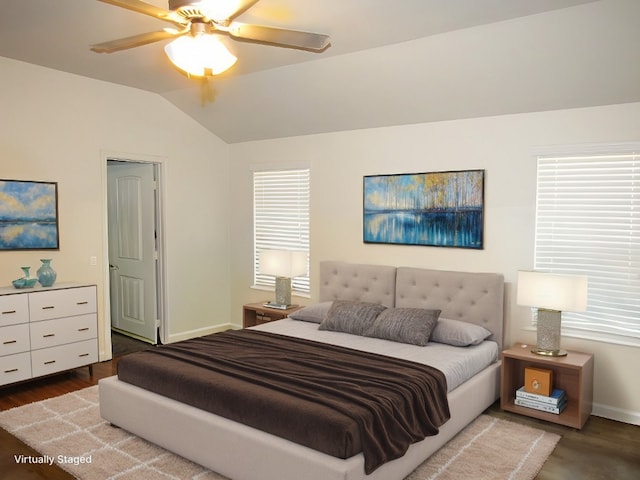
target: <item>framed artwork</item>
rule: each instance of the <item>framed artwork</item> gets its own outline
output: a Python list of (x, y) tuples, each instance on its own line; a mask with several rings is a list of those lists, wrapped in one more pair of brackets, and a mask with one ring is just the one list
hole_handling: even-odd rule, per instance
[(365, 243), (376, 243), (449, 247), (479, 249), (483, 248), (484, 202), (484, 170), (468, 170), (426, 173), (365, 176), (363, 188), (363, 239)]
[(48, 182), (13, 180), (0, 180), (0, 250), (59, 250), (57, 183), (53, 182)]

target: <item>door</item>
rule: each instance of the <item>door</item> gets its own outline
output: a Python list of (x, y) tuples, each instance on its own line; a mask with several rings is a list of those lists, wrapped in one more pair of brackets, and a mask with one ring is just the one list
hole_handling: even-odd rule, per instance
[(107, 168), (108, 225), (111, 317), (112, 327), (140, 338), (153, 344), (157, 344), (157, 297), (156, 272), (157, 267), (155, 190), (154, 165), (150, 163), (144, 163), (109, 161)]

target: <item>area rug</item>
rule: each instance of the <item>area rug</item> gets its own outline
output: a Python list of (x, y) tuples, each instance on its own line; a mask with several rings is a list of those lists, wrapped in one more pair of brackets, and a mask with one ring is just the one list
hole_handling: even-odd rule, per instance
[[(94, 386), (58, 397), (0, 412), (0, 426), (41, 453), (41, 457), (21, 458), (15, 455), (13, 461), (24, 464), (27, 469), (30, 462), (53, 462), (81, 480), (134, 480), (156, 479), (221, 480), (225, 478), (185, 459), (168, 452), (121, 429), (113, 428), (99, 416), (98, 387)], [(475, 421), (415, 470), (406, 480), (431, 480), (492, 479), (533, 480), (557, 444), (559, 436), (526, 426), (481, 414)], [(14, 455), (3, 451), (1, 455)]]

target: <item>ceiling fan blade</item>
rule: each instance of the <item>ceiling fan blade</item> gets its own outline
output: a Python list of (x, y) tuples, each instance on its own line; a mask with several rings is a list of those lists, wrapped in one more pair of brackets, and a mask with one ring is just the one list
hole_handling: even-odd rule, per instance
[(171, 32), (163, 30), (160, 31), (145, 33), (97, 44), (92, 46), (91, 50), (98, 53), (111, 53), (144, 45), (171, 38), (175, 38), (185, 32)]
[(157, 7), (154, 5), (138, 0), (98, 0), (98, 1), (116, 6), (136, 12), (151, 16), (159, 19), (182, 25), (185, 24), (181, 20), (174, 16), (171, 11)]
[(305, 50), (316, 51), (322, 51), (330, 45), (330, 38), (328, 35), (297, 31), (264, 26), (234, 23), (227, 29), (220, 29), (226, 32), (233, 37), (246, 40)]

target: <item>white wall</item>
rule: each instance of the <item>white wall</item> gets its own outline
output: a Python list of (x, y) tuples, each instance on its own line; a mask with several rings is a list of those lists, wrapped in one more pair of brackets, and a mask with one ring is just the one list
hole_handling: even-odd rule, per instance
[[(59, 182), (60, 251), (0, 251), (0, 285), (6, 285), (21, 275), (20, 266), (31, 265), (34, 272), (41, 258), (52, 258), (59, 280), (94, 283), (98, 285), (101, 359), (111, 358), (108, 330), (109, 320), (104, 318), (105, 299), (106, 257), (104, 193), (105, 151), (128, 159), (153, 158), (162, 164), (164, 182), (168, 316), (168, 338), (172, 340), (213, 331), (229, 318), (228, 260), (229, 178), (227, 145), (159, 96), (139, 90), (89, 79), (0, 57), (0, 110), (2, 117), (0, 132), (0, 178)], [(96, 266), (89, 266), (90, 255), (99, 258)]]
[[(640, 139), (640, 103), (612, 106), (482, 118), (355, 131), (262, 141), (231, 145), (231, 174), (234, 187), (232, 196), (235, 212), (231, 222), (232, 253), (231, 299), (233, 320), (240, 325), (241, 304), (250, 301), (260, 301), (270, 298), (271, 293), (252, 290), (252, 216), (251, 164), (288, 165), (305, 162), (311, 166), (311, 253), (312, 299), (296, 299), (303, 304), (317, 299), (317, 267), (320, 260), (342, 260), (356, 262), (476, 271), (494, 271), (504, 274), (506, 283), (506, 344), (522, 341), (535, 344), (535, 332), (530, 329), (528, 309), (515, 305), (514, 285), (517, 269), (532, 268), (535, 206), (535, 148), (543, 146), (632, 141)], [(362, 184), (364, 175), (390, 173), (410, 173), (463, 169), (485, 169), (485, 247), (482, 251), (430, 247), (363, 244), (362, 239)], [(632, 381), (638, 359), (638, 349), (564, 337), (563, 347), (595, 353), (595, 393), (596, 411), (603, 415), (630, 418), (640, 423), (640, 384)]]

